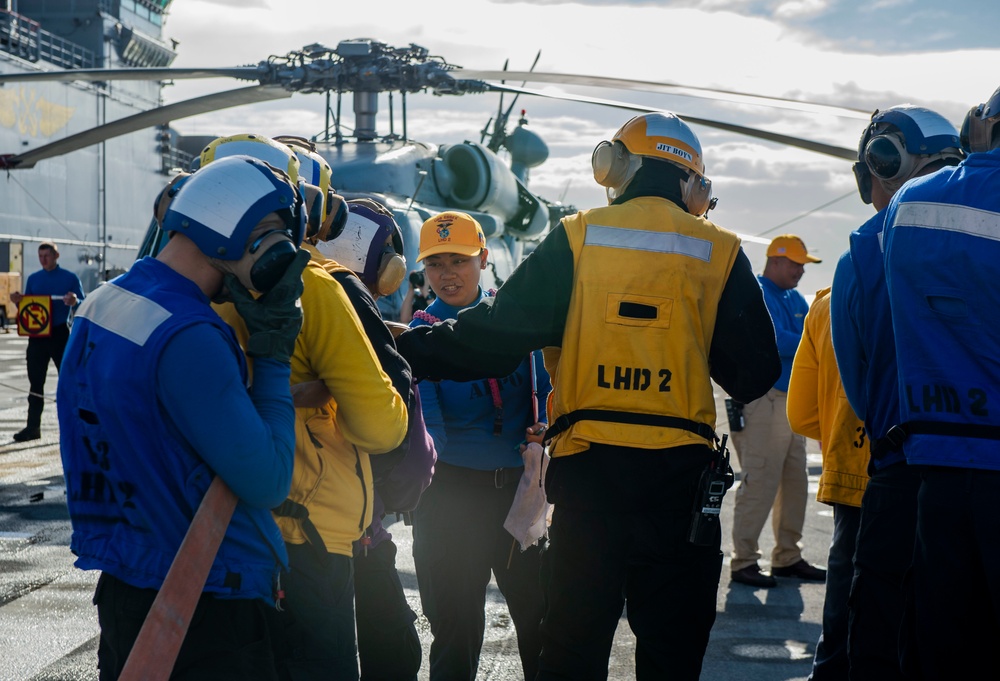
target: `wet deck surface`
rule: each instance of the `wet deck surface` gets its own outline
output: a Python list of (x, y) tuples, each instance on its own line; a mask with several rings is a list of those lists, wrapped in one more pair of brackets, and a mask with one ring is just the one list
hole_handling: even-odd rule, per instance
[[(98, 574), (74, 570), (68, 546), (70, 531), (63, 490), (54, 403), (47, 400), (40, 441), (17, 444), (10, 437), (23, 427), (26, 411), (25, 338), (0, 333), (0, 652), (0, 681), (96, 681), (97, 614), (90, 601)], [(729, 582), (729, 555), (733, 492), (728, 493), (723, 508), (723, 542), (727, 557), (718, 594), (717, 618), (704, 664), (703, 680), (773, 681), (804, 680), (808, 675), (820, 627), (824, 585), (780, 578), (778, 587), (764, 591)], [(499, 592), (492, 586), (488, 595), (486, 636), (478, 679), (512, 680), (521, 678), (513, 627)], [(813, 500), (821, 463), (816, 442), (809, 441), (810, 497), (803, 543), (806, 560), (824, 566), (832, 530), (832, 511)], [(411, 556), (412, 539), (409, 528), (395, 522), (390, 529), (399, 545), (398, 564), (408, 600), (416, 612), (421, 612)], [(634, 679), (634, 639), (624, 618), (619, 626), (609, 667), (609, 680)], [(422, 616), (417, 623), (424, 645), (425, 663), (418, 678), (427, 680), (426, 656), (430, 643), (428, 623)], [(760, 541), (765, 560), (773, 545), (768, 522)], [(46, 385), (46, 395), (54, 399), (56, 382), (53, 368)]]

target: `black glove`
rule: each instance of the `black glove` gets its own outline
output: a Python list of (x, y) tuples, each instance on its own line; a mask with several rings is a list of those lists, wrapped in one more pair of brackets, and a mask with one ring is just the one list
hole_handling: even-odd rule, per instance
[(226, 274), (225, 283), (235, 308), (246, 324), (249, 335), (246, 351), (250, 357), (265, 357), (288, 363), (294, 348), (295, 341), (302, 325), (302, 311), (298, 304), (298, 300), (303, 290), (302, 272), (311, 257), (308, 251), (301, 249), (273, 289), (259, 298), (255, 298), (233, 274)]

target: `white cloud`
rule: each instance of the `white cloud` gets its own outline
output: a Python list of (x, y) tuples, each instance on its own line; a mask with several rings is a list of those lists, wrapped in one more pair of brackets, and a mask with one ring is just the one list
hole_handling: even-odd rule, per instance
[(793, 19), (816, 16), (827, 10), (830, 4), (828, 0), (790, 0), (786, 2), (782, 2), (775, 7), (774, 12), (774, 16), (778, 19)]

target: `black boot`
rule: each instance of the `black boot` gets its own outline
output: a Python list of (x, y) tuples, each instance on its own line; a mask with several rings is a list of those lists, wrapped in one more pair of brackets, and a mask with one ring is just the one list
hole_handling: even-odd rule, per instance
[(28, 426), (13, 435), (13, 440), (16, 442), (23, 442), (36, 440), (41, 438), (40, 428)]

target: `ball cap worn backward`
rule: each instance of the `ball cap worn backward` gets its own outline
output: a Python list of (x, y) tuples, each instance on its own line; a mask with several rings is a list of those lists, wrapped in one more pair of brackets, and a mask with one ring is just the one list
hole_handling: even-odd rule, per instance
[(766, 254), (767, 257), (785, 257), (794, 262), (804, 265), (808, 263), (821, 263), (821, 259), (815, 257), (809, 254), (804, 243), (800, 237), (790, 234), (777, 236), (772, 240), (768, 247)]
[(485, 237), (479, 222), (466, 213), (450, 211), (433, 216), (423, 223), (420, 235), (418, 262), (429, 256), (442, 253), (455, 253), (468, 256), (478, 255), (485, 246)]

